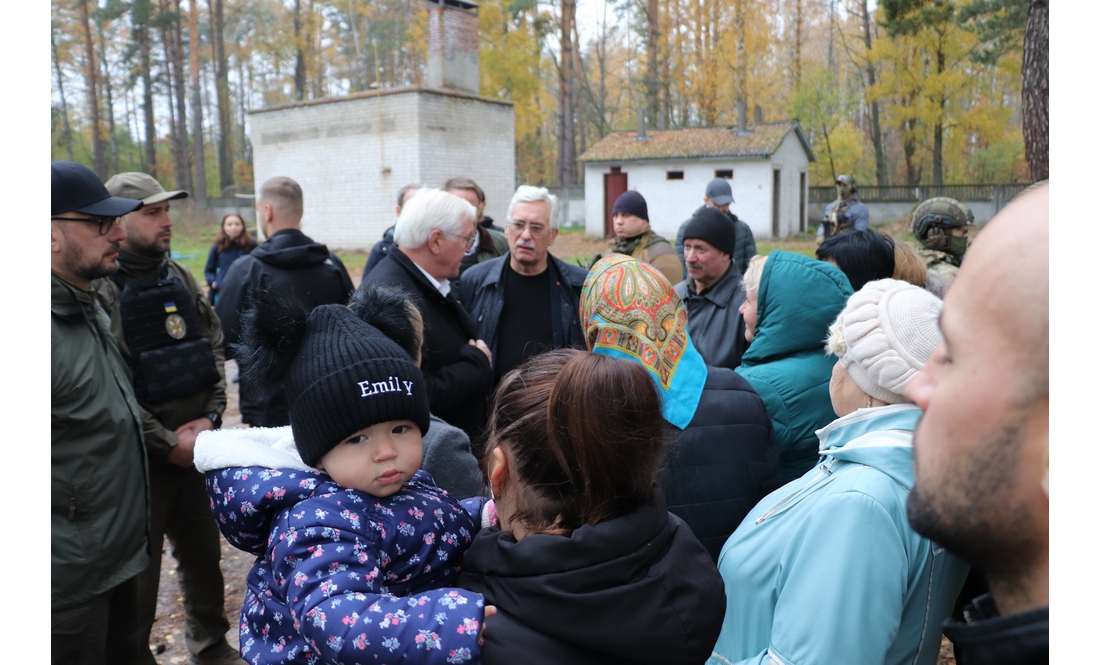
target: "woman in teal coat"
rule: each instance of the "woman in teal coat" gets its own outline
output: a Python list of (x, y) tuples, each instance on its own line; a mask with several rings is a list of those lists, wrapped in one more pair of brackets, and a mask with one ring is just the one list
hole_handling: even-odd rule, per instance
[(766, 257), (756, 256), (743, 277), (747, 296), (740, 309), (746, 324), (746, 338), (750, 343), (736, 371), (748, 381), (763, 400), (773, 423), (776, 444), (780, 455), (782, 482), (788, 482), (813, 467), (818, 455), (818, 441), (815, 432), (835, 419), (827, 390), (834, 362), (823, 353), (822, 344), (829, 327), (853, 292), (846, 276), (833, 265), (791, 252), (776, 250)]
[(828, 391), (837, 419), (818, 432), (822, 464), (765, 498), (752, 510), (724, 546), (718, 560), (727, 598), (723, 627), (708, 665), (936, 665), (941, 641), (942, 622), (950, 612), (967, 572), (967, 564), (910, 528), (906, 513), (907, 498), (913, 483), (912, 433), (922, 412), (903, 397), (903, 391), (942, 340), (937, 324), (941, 301), (919, 287), (891, 279), (870, 282), (853, 297), (829, 331), (828, 350), (837, 357)]

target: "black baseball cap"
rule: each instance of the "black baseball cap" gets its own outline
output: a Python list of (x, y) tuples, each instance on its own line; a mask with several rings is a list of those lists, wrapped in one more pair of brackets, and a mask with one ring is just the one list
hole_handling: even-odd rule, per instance
[(51, 161), (51, 192), (52, 196), (51, 217), (69, 212), (77, 212), (100, 217), (118, 217), (142, 208), (143, 202), (139, 200), (111, 196), (99, 178), (92, 170), (74, 161)]

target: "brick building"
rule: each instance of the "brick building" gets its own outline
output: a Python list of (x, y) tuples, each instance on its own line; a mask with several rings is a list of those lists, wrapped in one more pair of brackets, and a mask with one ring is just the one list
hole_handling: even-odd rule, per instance
[(278, 175), (291, 177), (302, 185), (304, 197), (303, 232), (333, 248), (369, 249), (394, 222), (397, 190), (412, 181), (439, 188), (450, 176), (471, 176), (486, 192), (486, 215), (502, 220), (515, 186), (514, 107), (509, 101), (484, 98), (479, 95), (477, 4), (464, 0), (429, 1), (429, 48), (425, 85), (360, 93), (346, 97), (300, 102), (252, 111), (250, 117), (256, 183)]

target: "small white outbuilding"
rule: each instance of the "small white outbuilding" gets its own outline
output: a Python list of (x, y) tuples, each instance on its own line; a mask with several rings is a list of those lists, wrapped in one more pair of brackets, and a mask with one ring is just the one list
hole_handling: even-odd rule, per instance
[(747, 124), (741, 130), (737, 126), (656, 130), (643, 133), (624, 131), (610, 133), (579, 157), (585, 168), (586, 234), (591, 237), (611, 237), (611, 210), (617, 197), (626, 190), (636, 190), (646, 198), (651, 225), (656, 232), (673, 241), (681, 223), (702, 205), (707, 183), (716, 177), (729, 179), (734, 200), (730, 210), (750, 226), (756, 238), (781, 238), (807, 229), (808, 164), (815, 160), (812, 149), (797, 120)]

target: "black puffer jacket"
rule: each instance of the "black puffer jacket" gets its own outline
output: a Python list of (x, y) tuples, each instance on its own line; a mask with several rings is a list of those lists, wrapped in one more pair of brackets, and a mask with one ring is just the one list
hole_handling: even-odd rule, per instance
[[(340, 259), (323, 244), (317, 243), (297, 229), (285, 229), (275, 233), (265, 242), (233, 263), (222, 279), (215, 311), (222, 325), (228, 357), (233, 357), (232, 345), (240, 340), (240, 311), (247, 304), (246, 297), (250, 289), (262, 286), (281, 294), (290, 294), (310, 309), (322, 304), (345, 304), (355, 287)], [(269, 400), (259, 400), (254, 388), (242, 382), (240, 386), (240, 409), (243, 421), (254, 426), (274, 427), (289, 425), (287, 402), (281, 394)]]
[(732, 370), (707, 366), (708, 376), (694, 417), (683, 432), (669, 425), (672, 445), (659, 477), (667, 497), (669, 511), (683, 518), (716, 562), (725, 542), (752, 508), (766, 495), (780, 486), (778, 449), (775, 444), (772, 423), (762, 400), (747, 381)]
[(604, 665), (621, 663), (702, 664), (710, 655), (724, 616), (725, 597), (722, 581), (713, 562), (682, 521), (668, 512), (659, 488), (650, 504), (621, 517), (578, 529), (568, 536), (532, 535), (517, 542), (499, 529), (481, 531), (465, 554), (459, 585), (485, 595), (486, 604), (496, 605), (499, 613), (488, 619), (481, 659), (484, 664)]

